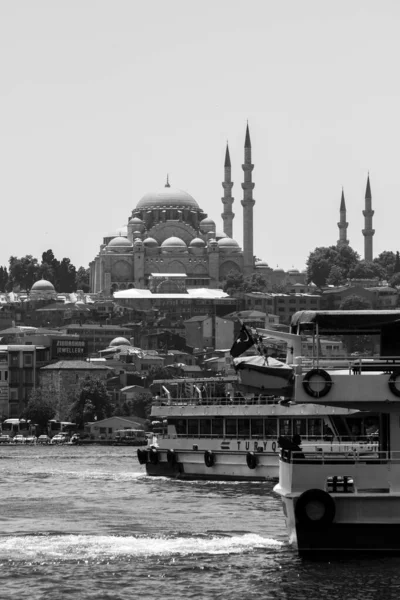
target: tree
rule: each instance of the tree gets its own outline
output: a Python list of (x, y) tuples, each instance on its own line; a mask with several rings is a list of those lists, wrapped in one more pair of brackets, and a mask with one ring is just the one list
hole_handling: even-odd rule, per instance
[(367, 310), (372, 308), (370, 302), (365, 298), (356, 294), (352, 294), (343, 299), (339, 307), (339, 310)]
[(58, 285), (60, 291), (69, 293), (76, 290), (76, 271), (75, 266), (71, 263), (69, 258), (63, 258), (60, 264), (58, 271), (58, 278), (59, 282)]
[(352, 267), (349, 271), (348, 275), (350, 279), (368, 279), (379, 278), (379, 280), (385, 279), (385, 270), (379, 263), (362, 260), (356, 265)]
[(70, 410), (70, 416), (71, 420), (78, 424), (79, 427), (83, 427), (84, 423), (88, 421), (100, 420), (109, 417), (113, 414), (114, 407), (109, 398), (105, 382), (96, 378), (87, 375), (78, 389), (75, 399), (72, 404)]
[(235, 270), (232, 270), (227, 273), (226, 279), (223, 285), (223, 291), (232, 296), (235, 292), (243, 291), (244, 283), (244, 278), (243, 274)]
[(338, 286), (343, 284), (345, 279), (344, 276), (343, 271), (339, 266), (335, 265), (333, 265), (330, 270), (329, 275), (326, 281), (328, 285)]
[(400, 286), (400, 272), (396, 273), (395, 273), (390, 280), (389, 283), (390, 286), (395, 287)]
[(47, 422), (56, 416), (56, 407), (53, 396), (49, 387), (43, 387), (39, 386), (31, 392), (27, 405), (22, 414), (22, 418), (29, 419), (34, 423), (39, 425), (44, 431), (47, 427)]
[(128, 416), (137, 417), (145, 419), (149, 419), (151, 411), (152, 403), (152, 395), (149, 393), (144, 392), (140, 393), (129, 402), (124, 404), (125, 415)]
[(306, 263), (307, 269), (307, 281), (315, 283), (320, 288), (325, 286), (330, 274), (331, 268), (335, 266), (339, 267), (342, 271), (344, 280), (348, 277), (348, 273), (351, 268), (359, 262), (359, 255), (350, 246), (344, 245), (341, 246), (317, 247), (309, 256)]
[(267, 282), (261, 274), (257, 273), (254, 273), (245, 277), (243, 281), (243, 290), (246, 292), (260, 292), (265, 291), (267, 286)]
[(89, 272), (90, 274), (89, 268), (85, 268), (81, 266), (76, 272), (76, 289), (81, 290), (84, 292), (88, 292), (90, 291), (90, 287), (89, 282), (90, 277)]
[(8, 292), (12, 290), (16, 287), (29, 291), (33, 284), (38, 278), (39, 265), (37, 259), (30, 255), (26, 255), (26, 256), (19, 258), (15, 256), (11, 256), (9, 260), (9, 277), (7, 285)]
[(7, 268), (2, 266), (0, 268), (0, 291), (5, 293), (8, 280), (8, 275)]
[(384, 251), (375, 258), (373, 262), (380, 265), (383, 269), (385, 273), (385, 279), (389, 279), (394, 272), (394, 269), (396, 261), (396, 256), (394, 252), (390, 251)]

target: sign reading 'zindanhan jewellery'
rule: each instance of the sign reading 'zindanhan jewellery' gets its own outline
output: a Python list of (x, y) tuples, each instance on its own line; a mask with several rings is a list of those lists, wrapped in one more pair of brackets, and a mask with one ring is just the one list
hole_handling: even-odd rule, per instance
[(53, 340), (52, 347), (52, 357), (63, 357), (74, 358), (83, 357), (87, 355), (87, 342), (82, 340), (57, 340)]

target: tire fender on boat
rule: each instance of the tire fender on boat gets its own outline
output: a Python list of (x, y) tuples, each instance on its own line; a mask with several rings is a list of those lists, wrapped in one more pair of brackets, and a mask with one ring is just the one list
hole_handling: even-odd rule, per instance
[(214, 466), (215, 462), (215, 454), (210, 450), (206, 450), (204, 454), (204, 460), (206, 467), (210, 468)]
[(400, 389), (396, 387), (397, 380), (400, 384), (400, 370), (394, 370), (390, 376), (388, 382), (389, 388), (390, 390), (395, 396), (400, 397)]
[(139, 464), (146, 464), (147, 462), (147, 451), (143, 449), (139, 448), (138, 447), (137, 454)]
[(177, 456), (175, 450), (171, 449), (170, 448), (167, 452), (167, 462), (172, 466), (176, 464), (177, 462)]
[[(319, 398), (323, 397), (328, 394), (332, 386), (332, 381), (331, 377), (328, 372), (323, 369), (315, 368), (307, 372), (303, 379), (302, 384), (305, 391), (308, 395), (315, 398)], [(312, 378), (317, 375), (324, 379), (325, 383), (324, 387), (319, 391), (312, 389), (310, 385)]]
[(159, 456), (157, 448), (153, 447), (151, 447), (149, 451), (149, 460), (151, 464), (156, 465), (158, 464), (159, 460)]
[[(295, 514), (296, 518), (299, 523), (308, 527), (312, 527), (319, 528), (325, 526), (329, 526), (333, 521), (335, 517), (336, 509), (334, 500), (330, 494), (320, 489), (309, 489), (301, 494), (297, 500), (295, 507)], [(312, 506), (317, 507), (316, 518), (313, 518), (312, 511)], [(320, 513), (318, 505), (323, 507), (323, 512)]]
[(257, 465), (257, 458), (254, 452), (247, 452), (246, 459), (247, 465), (249, 469), (255, 469)]

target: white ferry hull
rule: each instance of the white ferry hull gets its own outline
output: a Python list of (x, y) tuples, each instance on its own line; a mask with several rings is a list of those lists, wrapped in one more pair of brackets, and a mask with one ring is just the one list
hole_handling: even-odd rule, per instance
[(283, 498), (283, 511), (285, 516), (289, 542), (302, 556), (314, 558), (334, 554), (359, 552), (389, 554), (400, 554), (400, 508), (399, 497), (381, 495), (374, 497), (366, 497), (332, 495), (336, 508), (336, 515), (333, 522), (313, 525), (299, 521), (295, 515), (295, 508), (297, 499)]
[(247, 462), (247, 451), (239, 452), (213, 451), (214, 463), (210, 466), (205, 465), (205, 451), (181, 450), (174, 450), (174, 460), (168, 459), (168, 450), (157, 449), (157, 459), (152, 463), (148, 456), (145, 465), (147, 475), (162, 476), (182, 479), (232, 481), (258, 481), (277, 480), (279, 475), (279, 466), (278, 455), (273, 453), (263, 453), (257, 454), (253, 453), (255, 464), (250, 467)]

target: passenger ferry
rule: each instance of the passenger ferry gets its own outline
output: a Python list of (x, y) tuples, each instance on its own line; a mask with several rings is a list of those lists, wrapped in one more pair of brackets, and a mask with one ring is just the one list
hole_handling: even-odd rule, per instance
[(189, 479), (262, 481), (279, 478), (279, 441), (294, 444), (300, 437), (303, 447), (325, 455), (341, 451), (351, 453), (369, 454), (378, 450), (376, 439), (371, 432), (370, 424), (374, 417), (352, 409), (293, 403), (289, 398), (250, 394), (246, 396), (238, 390), (240, 382), (237, 376), (195, 379), (158, 380), (153, 384), (159, 393), (154, 401), (151, 414), (156, 426), (156, 432), (149, 437), (149, 446), (137, 450), (139, 462), (145, 465), (148, 475)]
[(289, 540), (302, 556), (319, 556), (347, 552), (369, 552), (400, 553), (400, 311), (307, 311), (297, 313), (292, 317), (291, 329), (294, 336), (313, 335), (317, 343), (319, 336), (333, 335), (356, 336), (370, 336), (372, 353), (367, 359), (350, 360), (348, 369), (321, 366), (318, 362), (310, 369), (303, 369), (301, 356), (297, 358), (294, 387), (294, 398), (298, 406), (327, 404), (333, 408), (366, 411), (376, 419), (377, 429), (374, 433), (378, 440), (378, 448), (371, 453), (361, 453), (358, 449), (349, 453), (330, 453), (312, 450), (304, 445), (295, 451), (282, 447), (279, 464), (279, 482), (274, 489), (282, 498)]

